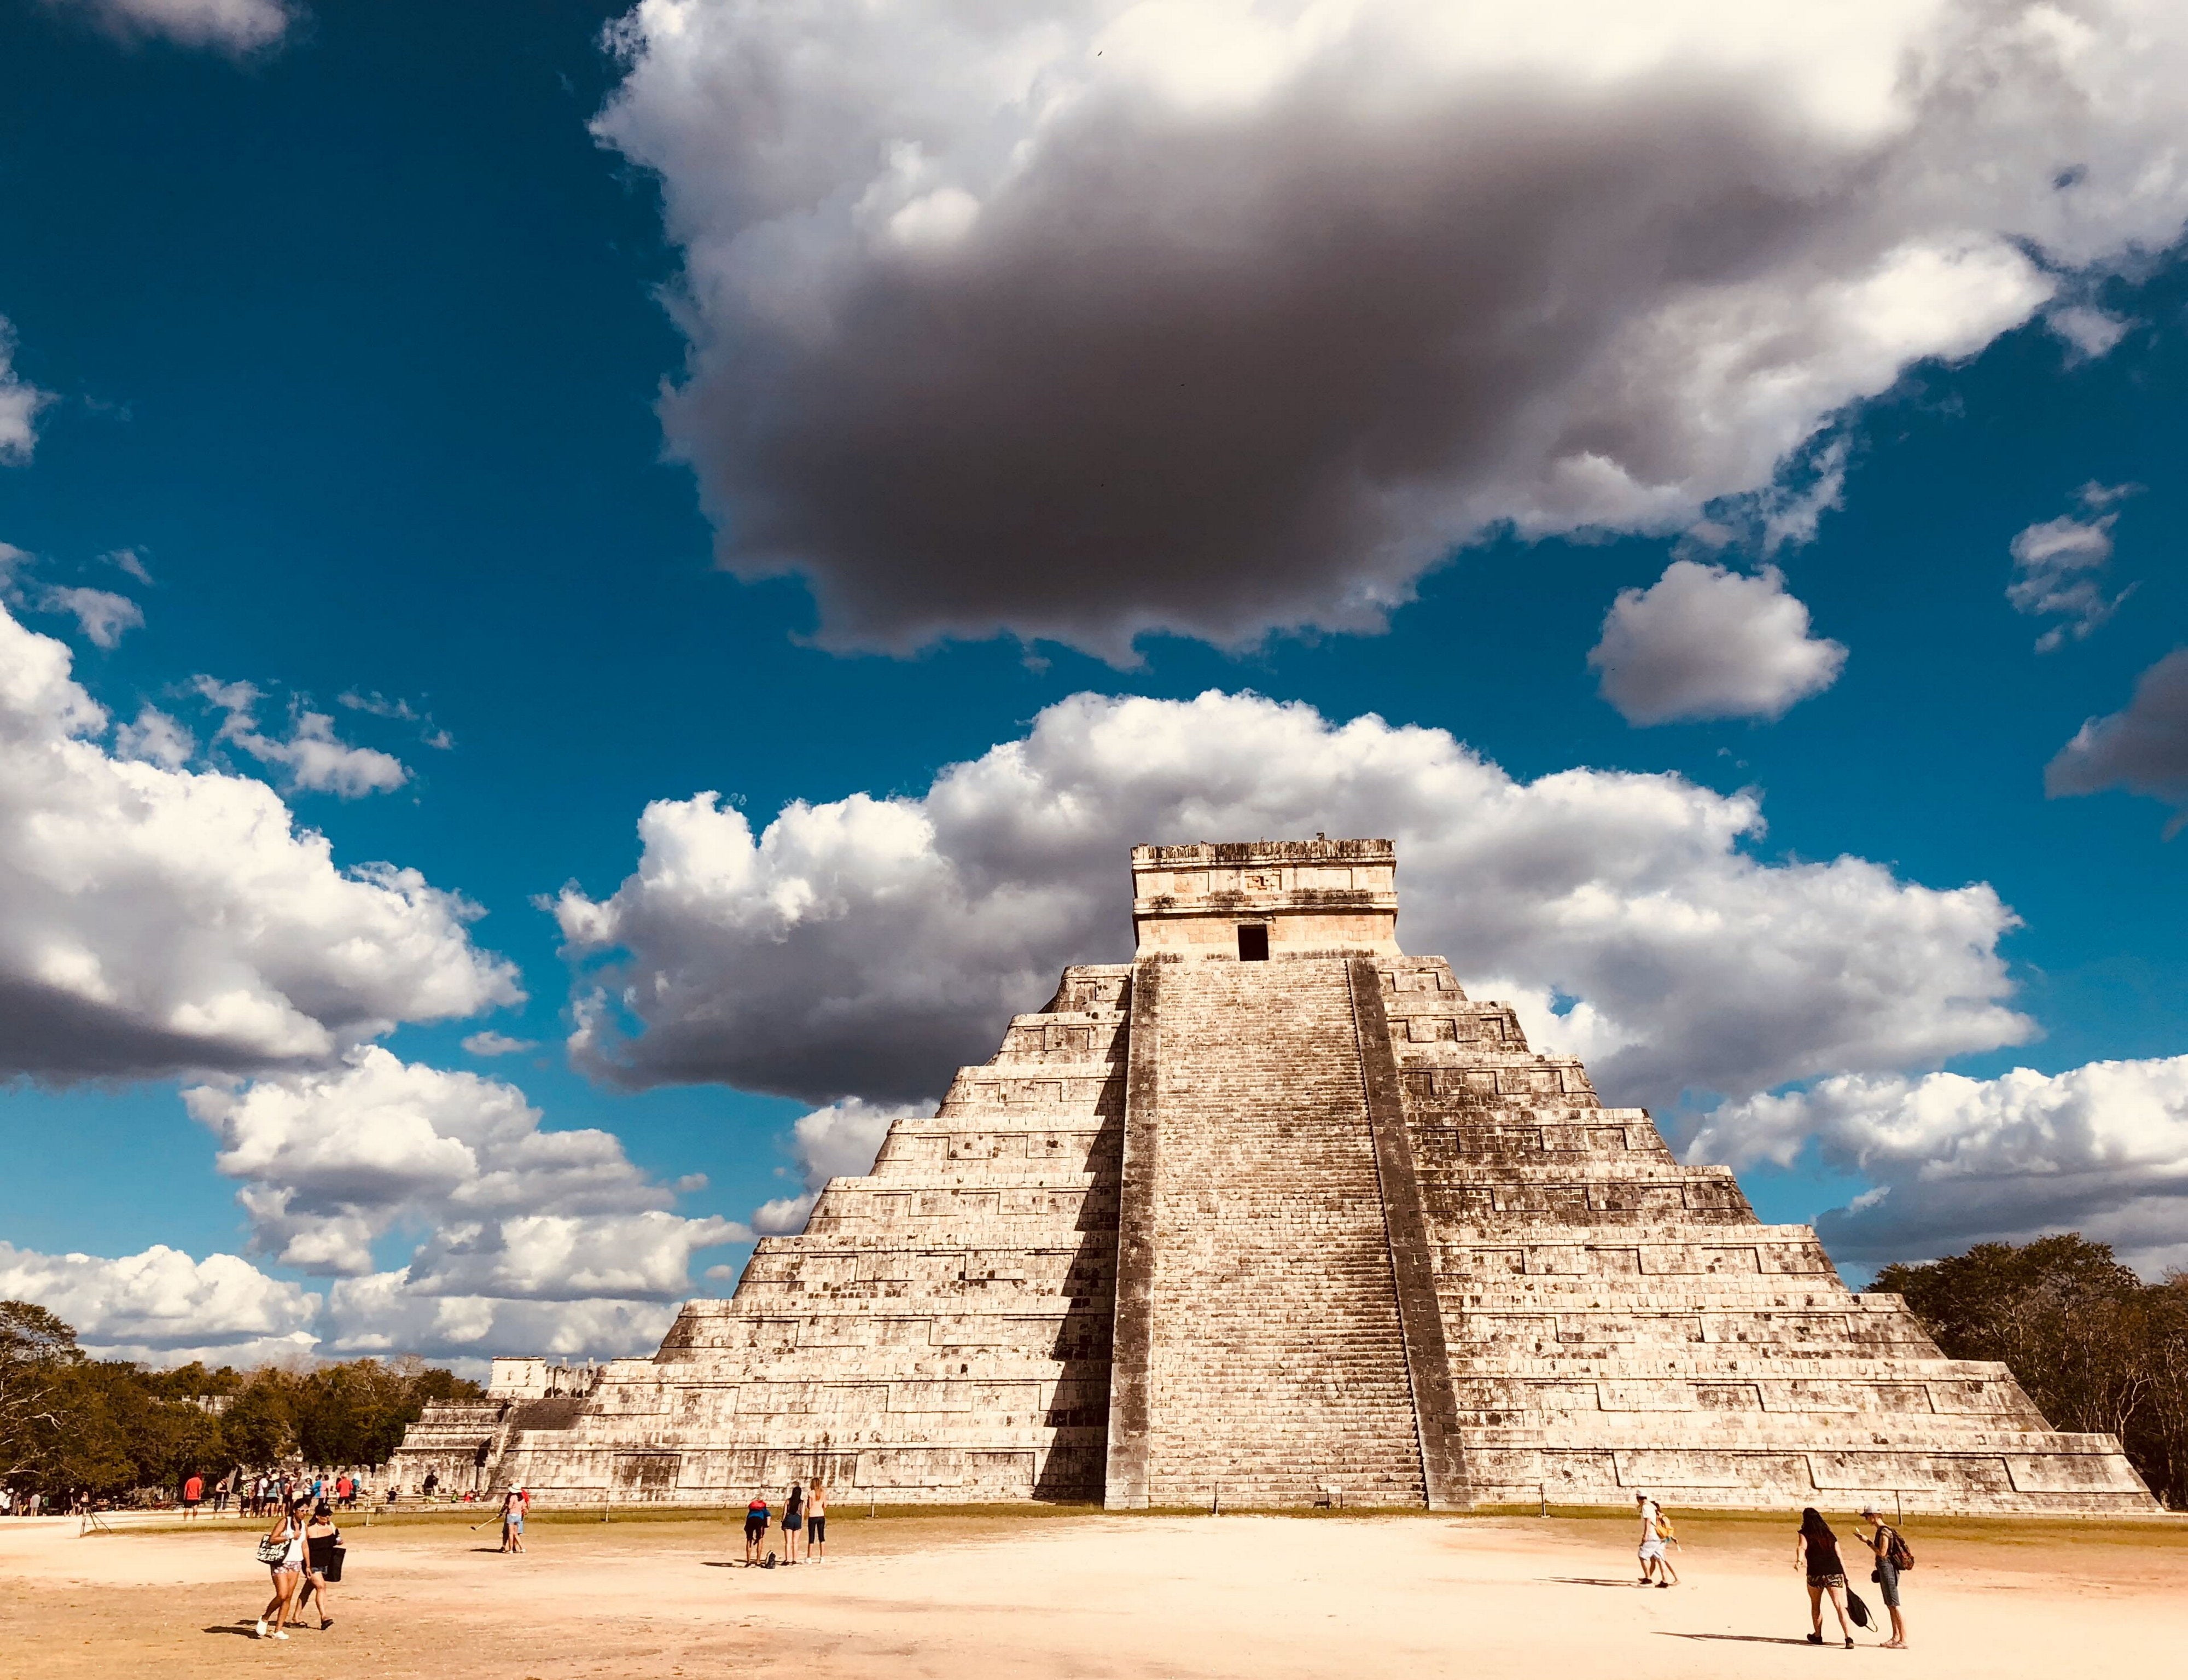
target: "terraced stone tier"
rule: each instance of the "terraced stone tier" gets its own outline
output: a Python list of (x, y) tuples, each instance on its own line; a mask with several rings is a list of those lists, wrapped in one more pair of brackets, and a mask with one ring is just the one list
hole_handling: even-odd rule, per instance
[(831, 1181), (800, 1234), (761, 1239), (731, 1299), (687, 1302), (656, 1354), (574, 1377), (539, 1360), (500, 1361), (488, 1401), (430, 1407), (397, 1454), (397, 1479), (414, 1489), (429, 1467), (453, 1490), (525, 1484), (542, 1502), (741, 1502), (800, 1477), (888, 1502), (1102, 1498), (1114, 1506), (1300, 1504), (1338, 1488), (1347, 1503), (1597, 1502), (1745, 1506), (1889, 1501), (1908, 1511), (2123, 1513), (2156, 1508), (2112, 1437), (2053, 1432), (2004, 1367), (1943, 1359), (1898, 1297), (1849, 1293), (1808, 1227), (1762, 1224), (1728, 1170), (1678, 1160), (1644, 1110), (1604, 1107), (1576, 1058), (1534, 1052), (1511, 1006), (1468, 999), (1444, 960), (1400, 953), (1393, 850), (1382, 840), (1311, 841), (1135, 848), (1136, 962), (1067, 968), (1046, 1008), (1012, 1019), (995, 1057), (960, 1070), (935, 1113), (894, 1125), (869, 1175)]

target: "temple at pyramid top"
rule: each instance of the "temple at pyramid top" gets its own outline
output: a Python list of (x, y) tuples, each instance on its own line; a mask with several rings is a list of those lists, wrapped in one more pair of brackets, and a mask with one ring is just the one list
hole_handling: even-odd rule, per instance
[(1271, 957), (1339, 955), (1397, 956), (1395, 847), (1388, 839), (1313, 840), (1134, 847), (1131, 856), (1137, 956), (1265, 960)]

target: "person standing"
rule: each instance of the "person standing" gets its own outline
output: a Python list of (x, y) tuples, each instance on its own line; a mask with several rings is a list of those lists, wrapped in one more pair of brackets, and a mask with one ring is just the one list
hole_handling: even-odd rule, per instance
[(429, 1501), (433, 1498), (438, 1486), (439, 1480), (436, 1470), (429, 1469), (425, 1476), (421, 1487), (422, 1497)]
[(505, 1553), (522, 1554), (525, 1552), (523, 1537), (525, 1511), (524, 1499), (520, 1491), (512, 1488), (505, 1491), (501, 1506), (501, 1515), (504, 1538), (501, 1550)]
[(796, 1563), (798, 1542), (804, 1521), (804, 1491), (798, 1481), (793, 1480), (789, 1490), (781, 1523), (784, 1542), (786, 1564)]
[(826, 1517), (826, 1488), (823, 1483), (817, 1479), (810, 1486), (806, 1511), (806, 1555), (809, 1561), (825, 1555), (825, 1526)]
[(748, 1504), (745, 1520), (746, 1566), (753, 1566), (760, 1561), (760, 1552), (765, 1538), (770, 1519), (770, 1508), (764, 1492), (757, 1492)]
[(1812, 1631), (1806, 1642), (1815, 1644), (1823, 1644), (1821, 1604), (1827, 1593), (1836, 1613), (1847, 1649), (1855, 1646), (1845, 1601), (1847, 1581), (1834, 1533), (1815, 1507), (1803, 1508), (1796, 1547), (1796, 1566), (1803, 1570), (1812, 1611)]
[(1875, 1559), (1871, 1578), (1877, 1585), (1891, 1620), (1891, 1638), (1883, 1643), (1883, 1649), (1905, 1649), (1906, 1641), (1900, 1594), (1901, 1570), (1912, 1564), (1911, 1552), (1897, 1530), (1886, 1525), (1874, 1506), (1864, 1508), (1861, 1516), (1873, 1525), (1871, 1533), (1863, 1537)]
[(204, 1498), (204, 1485), (201, 1476), (194, 1472), (183, 1480), (181, 1490), (181, 1502), (183, 1518), (187, 1521), (197, 1516)]

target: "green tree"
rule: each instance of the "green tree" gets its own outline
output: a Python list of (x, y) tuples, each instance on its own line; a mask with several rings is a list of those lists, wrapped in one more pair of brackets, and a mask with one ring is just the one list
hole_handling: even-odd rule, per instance
[(46, 1308), (26, 1301), (0, 1299), (0, 1480), (28, 1485), (47, 1469), (65, 1425), (67, 1378), (84, 1359), (71, 1327)]
[(286, 1373), (271, 1367), (255, 1373), (230, 1401), (220, 1420), (227, 1454), (247, 1467), (270, 1467), (288, 1459), (297, 1449), (295, 1384)]
[(2188, 1284), (2178, 1279), (2148, 1287), (2103, 1243), (2067, 1232), (2016, 1245), (1991, 1243), (1924, 1265), (1891, 1265), (1876, 1274), (1872, 1290), (1903, 1295), (1914, 1314), (1949, 1357), (2003, 1361), (2054, 1427), (2114, 1435), (2153, 1491), (2174, 1506), (2188, 1497)]

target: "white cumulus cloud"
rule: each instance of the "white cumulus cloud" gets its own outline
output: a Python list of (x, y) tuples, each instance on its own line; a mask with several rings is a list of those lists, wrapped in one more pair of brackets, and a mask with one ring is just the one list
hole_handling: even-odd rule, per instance
[(571, 955), (606, 963), (581, 989), (572, 1055), (595, 1074), (632, 1084), (711, 1080), (808, 1097), (908, 1101), (945, 1087), (956, 1066), (991, 1055), (1009, 1014), (1040, 1005), (1065, 962), (1121, 960), (1131, 954), (1127, 849), (1131, 843), (1372, 834), (1397, 842), (1404, 944), (1449, 956), (1469, 985), (1521, 1003), (1531, 1034), (1589, 1056), (1610, 1098), (1665, 1102), (1686, 1088), (1742, 1096), (1819, 1073), (1914, 1067), (2028, 1036), (1995, 944), (2016, 920), (1987, 885), (1927, 888), (1862, 858), (1771, 865), (1747, 851), (1763, 827), (1754, 797), (1719, 794), (1672, 775), (1572, 770), (1520, 783), (1441, 730), (1393, 726), (1372, 715), (1333, 724), (1307, 706), (1211, 692), (1189, 702), (1080, 695), (1044, 710), (1027, 736), (942, 771), (923, 795), (790, 804), (759, 832), (712, 792), (646, 807), (637, 871), (603, 900), (568, 888), (556, 908)]
[(1920, 1079), (1852, 1074), (1827, 1079), (1807, 1092), (1759, 1097), (1719, 1108), (1691, 1143), (1690, 1157), (1744, 1164), (1766, 1159), (1789, 1164), (1813, 1139), (1829, 1162), (1868, 1175), (1873, 1189), (1819, 1223), (1835, 1256), (1870, 1261), (1935, 1257), (1983, 1240), (2023, 1241), (2045, 1232), (2073, 1230), (2109, 1243), (2149, 1275), (2188, 1261), (2188, 1056), (2160, 1059), (2094, 1063), (2051, 1076), (2020, 1068), (1991, 1080), (1937, 1072)]
[[(1125, 661), (1138, 633), (1161, 628), (1238, 644), (1286, 625), (1374, 628), (1427, 568), (1485, 532), (1677, 531), (1716, 499), (1759, 491), (1846, 412), (1926, 358), (1963, 358), (2179, 238), (2188, 207), (2188, 14), (2162, 0), (1937, 1), (1760, 7), (1739, 0), (1371, 0), (1215, 5), (1208, 0), (908, 0), (890, 6), (640, 0), (615, 35), (629, 68), (596, 130), (663, 181), (668, 229), (686, 257), (676, 318), (691, 340), (688, 377), (663, 407), (671, 447), (696, 467), (730, 569), (809, 580), (828, 646), (903, 649), (947, 635), (1052, 637)], [(2095, 320), (2060, 314), (2056, 329), (2094, 343)]]
[(194, 1358), (244, 1364), (310, 1355), (317, 1343), (313, 1327), (321, 1306), (318, 1297), (296, 1283), (271, 1277), (240, 1256), (216, 1254), (200, 1261), (163, 1244), (119, 1259), (38, 1254), (0, 1241), (0, 1298), (26, 1299), (48, 1307), (76, 1329), (81, 1344), (97, 1356), (141, 1360), (157, 1365), (183, 1363)]
[[(324, 1296), (233, 1254), (195, 1260), (164, 1245), (121, 1259), (42, 1254), (0, 1243), (0, 1296), (32, 1299), (61, 1314), (94, 1353), (171, 1365), (195, 1358), (240, 1361), (409, 1352), (473, 1363), (509, 1350), (617, 1356), (651, 1350), (669, 1324), (696, 1251), (752, 1237), (742, 1223), (674, 1212), (675, 1196), (704, 1181), (663, 1185), (634, 1165), (614, 1136), (597, 1130), (549, 1130), (520, 1091), (502, 1081), (407, 1063), (371, 1046), (336, 1071), (187, 1090), (188, 1109), (219, 1137), (218, 1170), (238, 1181), (255, 1251), (278, 1265), (332, 1278)], [(398, 1251), (376, 1260), (375, 1244)]]
[(761, 1234), (793, 1234), (803, 1230), (820, 1193), (831, 1178), (868, 1174), (893, 1122), (900, 1118), (923, 1116), (933, 1113), (934, 1104), (874, 1104), (853, 1097), (805, 1114), (793, 1123), (790, 1142), (804, 1186), (798, 1195), (768, 1200), (755, 1212), (751, 1224)]
[(1587, 662), (1599, 673), (1601, 692), (1630, 723), (1646, 725), (1683, 719), (1778, 718), (1796, 702), (1828, 689), (1840, 674), (1848, 651), (1841, 643), (1811, 635), (1808, 608), (1785, 590), (1783, 573), (1769, 565), (1751, 577), (1715, 565), (1677, 559), (1649, 589), (1621, 590), (1604, 620), (1601, 634)]
[(211, 48), (239, 54), (267, 48), (281, 40), (293, 20), (294, 9), (284, 0), (46, 0), (48, 5), (70, 7), (87, 14), (104, 27), (127, 40), (160, 37), (185, 46)]
[(325, 1060), (403, 1022), (451, 1018), (522, 999), (512, 967), (473, 946), (466, 927), (476, 910), (413, 871), (386, 865), (338, 869), (325, 837), (297, 828), (279, 796), (253, 779), (180, 769), (184, 737), (156, 713), (141, 714), (110, 751), (100, 742), (110, 719), (72, 677), (70, 650), (0, 611), (0, 1071), (49, 1078), (154, 1076), (203, 1068), (239, 1070)]
[(238, 1089), (202, 1085), (184, 1093), (191, 1113), (221, 1138), (217, 1170), (244, 1184), (238, 1198), (251, 1218), (255, 1245), (286, 1266), (353, 1277), (375, 1271), (373, 1243), (399, 1228), (427, 1233), (409, 1266), (412, 1286), (435, 1294), (490, 1294), (562, 1299), (605, 1294), (670, 1295), (680, 1288), (690, 1251), (749, 1235), (728, 1221), (675, 1216), (674, 1187), (656, 1182), (629, 1161), (614, 1135), (596, 1130), (547, 1130), (520, 1089), (503, 1080), (403, 1062), (380, 1046), (356, 1050), (340, 1070), (265, 1078)]
[[(237, 1197), (251, 1221), (254, 1249), (282, 1265), (334, 1277), (324, 1333), (330, 1351), (412, 1351), (479, 1357), (513, 1349), (628, 1353), (657, 1338), (675, 1299), (689, 1292), (691, 1257), (700, 1249), (751, 1239), (747, 1226), (718, 1217), (685, 1217), (674, 1209), (679, 1187), (657, 1182), (632, 1163), (614, 1135), (594, 1129), (550, 1130), (520, 1089), (502, 1080), (408, 1063), (375, 1046), (353, 1052), (341, 1069), (186, 1091), (189, 1110), (220, 1138), (217, 1170), (242, 1184)], [(401, 1265), (381, 1265), (375, 1249), (390, 1241), (402, 1248)]]
[(2188, 824), (2188, 647), (2168, 654), (2140, 674), (2129, 705), (2120, 712), (2087, 720), (2046, 767), (2045, 786), (2048, 797), (2083, 795), (2118, 787), (2171, 803), (2180, 811), (2166, 826), (2168, 838)]

